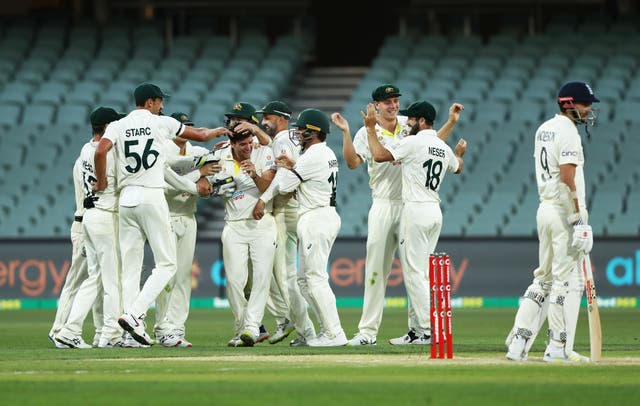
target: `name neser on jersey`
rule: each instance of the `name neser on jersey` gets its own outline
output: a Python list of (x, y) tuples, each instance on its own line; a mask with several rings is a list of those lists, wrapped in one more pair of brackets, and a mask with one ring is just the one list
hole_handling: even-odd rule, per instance
[(126, 137), (136, 137), (146, 135), (148, 136), (151, 135), (151, 131), (150, 127), (145, 127), (143, 128), (134, 128), (126, 129), (125, 134)]
[(428, 150), (429, 155), (431, 155), (436, 156), (441, 158), (445, 158), (445, 150), (440, 148), (433, 147), (429, 147)]

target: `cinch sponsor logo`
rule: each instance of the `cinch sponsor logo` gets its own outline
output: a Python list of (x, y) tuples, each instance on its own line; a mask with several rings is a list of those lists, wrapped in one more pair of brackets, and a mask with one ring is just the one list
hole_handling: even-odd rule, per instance
[(566, 156), (572, 156), (574, 157), (578, 155), (579, 154), (575, 151), (563, 151), (561, 154), (561, 156), (565, 157)]
[(633, 257), (623, 257), (621, 256), (612, 258), (608, 263), (606, 267), (606, 273), (607, 279), (613, 286), (631, 286), (635, 285), (640, 286), (640, 250), (635, 251), (635, 261)]

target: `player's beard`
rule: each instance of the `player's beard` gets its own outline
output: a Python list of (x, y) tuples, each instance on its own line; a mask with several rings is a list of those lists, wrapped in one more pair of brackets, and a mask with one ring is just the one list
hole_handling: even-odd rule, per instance
[(416, 135), (419, 131), (419, 124), (417, 121), (415, 124), (411, 126), (409, 133), (409, 135)]

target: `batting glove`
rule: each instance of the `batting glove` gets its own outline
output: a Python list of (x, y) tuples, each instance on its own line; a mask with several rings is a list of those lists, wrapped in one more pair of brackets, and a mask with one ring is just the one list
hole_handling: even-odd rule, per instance
[(211, 183), (214, 189), (212, 194), (218, 196), (230, 198), (237, 189), (236, 183), (231, 175), (218, 174), (211, 178)]
[(589, 254), (592, 249), (593, 245), (593, 238), (592, 227), (589, 225), (583, 224), (579, 224), (574, 226), (574, 230), (572, 242), (572, 246), (576, 248), (579, 251), (585, 254)]

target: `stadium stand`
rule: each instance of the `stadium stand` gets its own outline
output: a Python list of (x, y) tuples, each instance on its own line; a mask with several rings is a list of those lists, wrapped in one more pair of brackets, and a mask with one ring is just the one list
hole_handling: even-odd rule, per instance
[[(638, 23), (583, 19), (552, 20), (539, 35), (513, 34), (506, 30), (484, 38), (477, 35), (408, 33), (387, 36), (340, 110), (356, 132), (362, 122), (360, 112), (370, 100), (370, 91), (381, 83), (390, 82), (400, 86), (403, 106), (418, 99), (428, 99), (438, 108), (437, 128), (445, 121), (449, 104), (454, 101), (465, 103), (465, 113), (450, 143), (464, 136), (470, 142), (464, 175), (448, 176), (441, 191), (445, 220), (442, 236), (535, 236), (536, 191), (532, 165), (532, 137), (536, 126), (556, 112), (554, 100), (558, 87), (567, 80), (589, 81), (600, 99), (598, 125), (592, 129), (590, 138), (584, 137), (589, 202), (593, 213), (591, 222), (598, 236), (639, 234), (640, 144), (634, 141), (640, 131), (640, 30)], [(131, 24), (126, 21), (101, 27), (55, 20), (40, 25), (25, 19), (5, 19), (0, 26), (0, 214), (0, 237), (66, 236), (74, 205), (70, 171), (81, 146), (90, 136), (87, 114), (97, 105), (108, 105), (124, 112), (132, 109), (131, 91), (139, 82), (152, 81), (172, 94), (165, 104), (165, 111), (189, 111), (198, 126), (220, 126), (224, 121), (223, 113), (232, 102), (243, 100), (259, 106), (272, 99), (290, 97), (299, 76), (305, 74), (310, 42), (292, 33), (269, 37), (259, 28), (240, 32), (236, 38), (207, 31), (169, 37), (158, 24)], [(342, 159), (342, 137), (335, 127), (328, 141), (341, 162), (337, 207), (342, 217), (341, 236), (366, 236), (367, 214), (371, 200), (365, 167), (350, 171)], [(220, 206), (203, 199), (199, 208), (203, 233), (215, 231), (221, 218)], [(585, 31), (596, 32), (587, 48), (579, 46)], [(31, 149), (38, 149), (37, 163), (30, 155)]]

